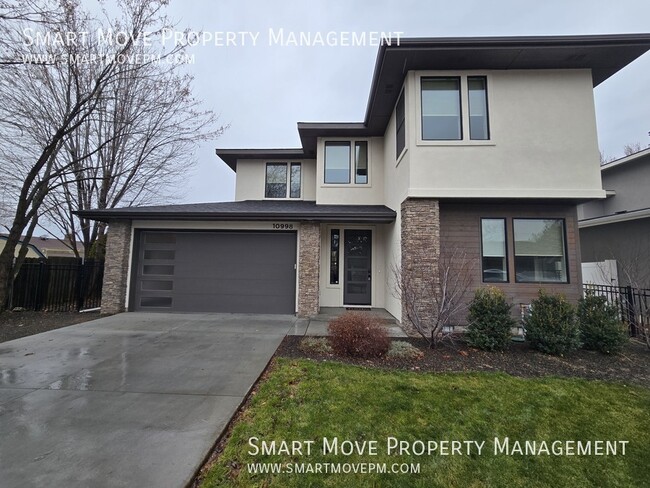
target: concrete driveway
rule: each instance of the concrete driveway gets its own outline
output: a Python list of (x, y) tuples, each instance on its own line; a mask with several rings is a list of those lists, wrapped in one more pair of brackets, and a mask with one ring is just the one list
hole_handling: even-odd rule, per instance
[(270, 359), (284, 336), (297, 321), (293, 316), (225, 314), (172, 314), (128, 313), (109, 317), (0, 344), (0, 484), (3, 488), (35, 486), (62, 487), (88, 486), (105, 487), (130, 486), (182, 487), (188, 482)]

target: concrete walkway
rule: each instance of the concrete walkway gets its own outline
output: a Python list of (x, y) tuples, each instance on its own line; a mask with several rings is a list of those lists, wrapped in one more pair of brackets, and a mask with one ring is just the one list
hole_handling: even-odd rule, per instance
[[(322, 307), (320, 313), (316, 316), (312, 318), (298, 319), (290, 330), (289, 335), (316, 336), (329, 336), (328, 325), (331, 320), (344, 313), (347, 309), (332, 307)], [(397, 323), (396, 319), (384, 309), (373, 309), (363, 312), (374, 315), (388, 330), (389, 337), (398, 338), (408, 337), (404, 331)]]
[(182, 487), (189, 481), (288, 331), (295, 330), (295, 316), (228, 314), (163, 314), (129, 313), (105, 318), (0, 344), (0, 486), (5, 487), (120, 487), (131, 486)]

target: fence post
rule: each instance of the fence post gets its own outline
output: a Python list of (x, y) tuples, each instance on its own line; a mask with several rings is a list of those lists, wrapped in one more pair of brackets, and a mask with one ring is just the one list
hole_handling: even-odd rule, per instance
[(83, 286), (84, 270), (84, 263), (80, 258), (77, 262), (76, 277), (75, 288), (76, 310), (74, 311), (78, 312), (82, 309), (84, 301), (84, 294), (85, 290)]
[(35, 311), (39, 311), (41, 309), (43, 298), (43, 284), (45, 280), (44, 275), (43, 277), (44, 271), (44, 265), (43, 261), (39, 261), (38, 271), (37, 278), (37, 286), (35, 287), (34, 300), (34, 304), (33, 306)]
[(630, 336), (637, 337), (637, 331), (636, 316), (634, 304), (634, 295), (632, 286), (627, 285), (626, 289), (627, 303), (627, 308), (628, 322), (630, 330)]

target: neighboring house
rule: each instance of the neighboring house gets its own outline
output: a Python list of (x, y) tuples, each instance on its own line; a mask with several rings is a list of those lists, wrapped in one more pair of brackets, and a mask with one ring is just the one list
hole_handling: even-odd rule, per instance
[[(46, 236), (32, 237), (28, 244), (29, 248), (26, 258), (41, 258), (64, 257), (76, 258), (68, 239), (59, 239)], [(3, 247), (7, 239), (7, 234), (0, 234), (0, 251)], [(20, 245), (16, 248), (15, 255), (18, 256)], [(21, 243), (25, 241), (25, 236), (21, 236)], [(82, 251), (81, 257), (84, 256)]]
[[(27, 244), (28, 250), (25, 258), (46, 258), (46, 255), (33, 244)], [(8, 237), (5, 233), (4, 235), (0, 234), (0, 252), (4, 249)], [(18, 257), (21, 248), (24, 244), (24, 238), (19, 241), (19, 243), (15, 250), (14, 256)]]
[(615, 260), (617, 264), (618, 284), (622, 286), (630, 285), (650, 288), (650, 148), (611, 162), (601, 166), (602, 184), (607, 193), (607, 199), (585, 203), (579, 207), (579, 221), (582, 259), (584, 263), (602, 262), (606, 260)]
[(302, 316), (315, 315), (321, 307), (382, 307), (401, 320), (403, 305), (395, 292), (394, 266), (429, 294), (422, 282), (437, 273), (436, 260), (453, 249), (463, 252), (473, 263), (471, 288), (492, 284), (504, 289), (513, 304), (529, 303), (541, 288), (563, 293), (574, 301), (581, 296), (580, 253), (576, 207), (579, 203), (606, 197), (601, 185), (593, 89), (650, 48), (650, 35), (479, 38), (403, 39), (399, 46), (383, 44), (378, 52), (365, 119), (354, 123), (298, 123), (301, 147), (289, 149), (217, 149), (217, 155), (237, 174), (235, 202), (142, 207), (78, 212), (109, 223), (102, 312), (129, 310), (297, 313)]

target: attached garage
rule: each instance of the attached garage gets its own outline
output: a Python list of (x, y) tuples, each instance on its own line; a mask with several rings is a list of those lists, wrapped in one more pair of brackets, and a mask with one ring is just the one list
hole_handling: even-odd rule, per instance
[(130, 300), (130, 309), (136, 311), (253, 313), (294, 314), (296, 306), (296, 232), (232, 231), (155, 231), (143, 230), (135, 233)]

